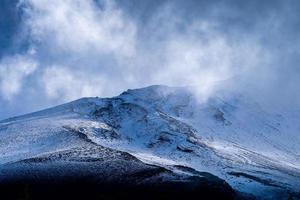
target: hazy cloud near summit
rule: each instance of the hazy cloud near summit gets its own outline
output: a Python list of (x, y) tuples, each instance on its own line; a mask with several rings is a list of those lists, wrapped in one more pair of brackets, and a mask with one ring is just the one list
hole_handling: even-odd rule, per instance
[[(15, 28), (14, 40), (0, 59), (0, 104), (5, 108), (1, 110), (0, 118), (31, 111), (86, 96), (113, 96), (129, 88), (135, 88), (155, 84), (164, 84), (177, 86), (194, 85), (200, 101), (204, 101), (215, 92), (215, 81), (231, 79), (230, 90), (246, 90), (254, 96), (272, 101), (280, 88), (287, 99), (293, 99), (296, 105), (300, 96), (297, 89), (299, 73), (299, 41), (298, 37), (300, 20), (297, 10), (300, 6), (296, 1), (198, 1), (194, 0), (180, 1), (151, 1), (67, 0), (22, 0), (14, 4), (16, 12), (20, 15), (20, 20)], [(285, 99), (277, 97), (273, 104), (280, 103)]]

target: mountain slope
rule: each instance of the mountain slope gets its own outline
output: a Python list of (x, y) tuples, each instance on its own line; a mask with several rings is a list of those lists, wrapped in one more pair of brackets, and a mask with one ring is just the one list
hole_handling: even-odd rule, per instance
[[(207, 197), (217, 199), (233, 199), (238, 196), (234, 191), (225, 181), (207, 173), (202, 173), (184, 168), (178, 166), (179, 170), (175, 172), (162, 167), (146, 164), (127, 153), (103, 147), (99, 145), (87, 141), (79, 147), (41, 155), (11, 163), (4, 164), (1, 168), (0, 173), (0, 198), (15, 199), (90, 199), (98, 198), (103, 199), (159, 199), (190, 198), (198, 196)], [(28, 192), (24, 195), (24, 190)]]
[[(247, 193), (251, 193), (257, 197), (266, 199), (279, 198), (285, 199), (289, 197), (298, 198), (300, 185), (300, 137), (298, 133), (300, 129), (298, 112), (267, 112), (257, 103), (246, 96), (239, 94), (228, 96), (221, 92), (204, 103), (200, 103), (190, 91), (189, 88), (175, 88), (163, 86), (150, 86), (150, 87), (134, 90), (129, 90), (114, 98), (85, 98), (53, 108), (27, 115), (6, 120), (0, 122), (0, 164), (2, 164), (2, 178), (7, 174), (7, 165), (32, 159), (38, 159), (46, 155), (51, 158), (59, 152), (64, 152), (81, 147), (86, 143), (112, 149), (116, 151), (126, 152), (144, 163), (161, 167), (174, 173), (182, 173), (182, 169), (190, 169), (198, 171), (211, 173), (225, 180), (236, 190)], [(89, 157), (97, 158), (100, 156), (88, 152)]]

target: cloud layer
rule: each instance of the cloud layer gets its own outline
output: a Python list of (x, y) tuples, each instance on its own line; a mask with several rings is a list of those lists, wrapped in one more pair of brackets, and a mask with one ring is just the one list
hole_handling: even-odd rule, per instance
[(264, 99), (273, 100), (279, 86), (288, 98), (283, 99), (278, 97), (274, 104), (282, 103), (286, 99), (294, 99), (295, 106), (300, 98), (297, 88), (299, 71), (299, 43), (297, 25), (300, 21), (297, 9), (299, 3), (291, 1), (253, 1), (249, 2), (231, 1), (198, 1), (194, 0), (180, 1), (140, 1), (80, 0), (22, 0), (14, 4), (16, 13), (21, 17), (15, 32), (16, 37), (10, 43), (10, 48), (6, 48), (0, 59), (0, 103), (5, 108), (1, 110), (0, 118), (11, 116), (86, 96), (109, 96), (116, 95), (125, 89), (141, 87), (153, 84), (162, 84), (178, 86), (193, 85), (201, 103), (215, 93), (215, 82), (230, 79), (230, 90), (245, 90), (255, 97), (260, 96)]
[(37, 65), (34, 60), (31, 60), (30, 58), (18, 55), (15, 55), (17, 56), (7, 58), (2, 60), (0, 64), (0, 84), (1, 88), (0, 89), (2, 96), (1, 96), (4, 100), (8, 100), (9, 101), (16, 95), (21, 92), (24, 80), (25, 79), (32, 74), (36, 70), (37, 66)]

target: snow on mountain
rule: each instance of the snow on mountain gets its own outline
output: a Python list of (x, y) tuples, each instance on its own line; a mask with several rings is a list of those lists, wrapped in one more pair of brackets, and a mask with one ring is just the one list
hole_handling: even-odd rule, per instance
[(119, 151), (126, 152), (145, 163), (163, 167), (172, 171), (178, 171), (178, 166), (185, 166), (198, 171), (208, 172), (225, 180), (236, 190), (254, 195), (264, 199), (296, 197), (299, 193), (300, 183), (300, 112), (267, 111), (259, 103), (243, 94), (225, 95), (221, 91), (206, 102), (200, 103), (188, 88), (179, 88), (163, 86), (151, 86), (146, 88), (127, 91), (116, 97), (110, 98), (85, 98), (52, 108), (38, 112), (5, 120), (0, 123), (0, 162), (2, 166), (22, 160), (68, 150), (81, 146), (84, 140), (96, 144)]

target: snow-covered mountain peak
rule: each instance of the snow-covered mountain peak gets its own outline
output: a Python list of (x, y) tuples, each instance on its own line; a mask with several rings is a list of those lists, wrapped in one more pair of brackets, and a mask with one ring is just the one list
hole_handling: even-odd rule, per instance
[(281, 194), (284, 198), (290, 193), (295, 194), (300, 186), (300, 155), (299, 116), (266, 112), (262, 106), (240, 94), (235, 96), (227, 96), (220, 92), (210, 98), (204, 103), (199, 103), (190, 88), (161, 86), (151, 86), (145, 88), (128, 90), (120, 95), (112, 98), (84, 98), (59, 106), (27, 115), (6, 120), (0, 122), (0, 140), (1, 163), (3, 164), (76, 147), (81, 145), (82, 139), (94, 144), (126, 152), (147, 163), (163, 166), (171, 170), (176, 170), (174, 166), (179, 165), (189, 167), (199, 171), (207, 171), (224, 179), (235, 189), (260, 196), (270, 195), (268, 199)]

